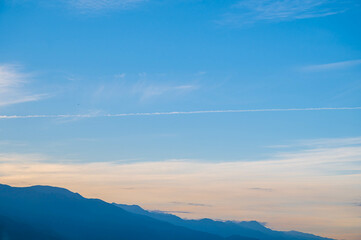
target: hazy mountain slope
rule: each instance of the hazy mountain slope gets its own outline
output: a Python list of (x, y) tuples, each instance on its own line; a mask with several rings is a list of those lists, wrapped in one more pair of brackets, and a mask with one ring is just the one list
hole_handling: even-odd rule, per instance
[(25, 240), (23, 239), (32, 240), (63, 240), (59, 237), (55, 235), (57, 234), (52, 233), (45, 229), (35, 229), (32, 227), (26, 224), (14, 221), (11, 219), (6, 217), (0, 216), (0, 239), (3, 240)]
[(255, 238), (263, 240), (330, 240), (329, 238), (325, 238), (309, 234), (293, 231), (287, 232), (275, 231), (270, 229), (255, 221), (236, 222), (232, 221), (215, 221), (210, 219), (190, 220), (185, 220), (177, 216), (171, 214), (151, 211), (147, 211), (136, 205), (130, 205), (118, 204), (112, 203), (115, 205), (127, 211), (135, 213), (140, 214), (171, 223), (175, 225), (181, 226), (189, 228), (196, 230), (207, 232), (219, 235), (225, 237), (229, 237), (234, 235), (238, 235), (251, 238)]
[(22, 188), (16, 188), (5, 185), (0, 185), (0, 215), (18, 222), (21, 222), (35, 229), (43, 229), (47, 232), (54, 232), (64, 239), (71, 240), (83, 240), (81, 239), (91, 240), (100, 239), (143, 240), (147, 239), (152, 240), (221, 240), (224, 238), (211, 234), (197, 231), (177, 226), (148, 217), (131, 213), (112, 205), (97, 199), (87, 199), (77, 194), (64, 189), (45, 186), (37, 186)]

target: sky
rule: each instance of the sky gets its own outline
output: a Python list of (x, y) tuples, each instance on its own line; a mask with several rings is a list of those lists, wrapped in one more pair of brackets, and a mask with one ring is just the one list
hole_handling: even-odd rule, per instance
[(235, 0), (223, 1), (185, 0), (2, 0), (0, 4), (0, 182), (14, 186), (49, 185), (64, 187), (88, 197), (96, 197), (111, 202), (140, 205), (151, 210), (171, 211), (185, 218), (207, 217), (226, 220), (258, 220), (277, 230), (297, 230), (340, 239), (355, 240), (361, 238), (361, 30), (361, 4), (356, 0)]

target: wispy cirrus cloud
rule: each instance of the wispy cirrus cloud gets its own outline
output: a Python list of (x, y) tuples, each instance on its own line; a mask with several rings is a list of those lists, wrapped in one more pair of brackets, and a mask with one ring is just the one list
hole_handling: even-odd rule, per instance
[(242, 0), (234, 4), (231, 9), (220, 22), (222, 24), (226, 24), (243, 25), (258, 22), (272, 22), (289, 21), (299, 19), (322, 17), (338, 14), (347, 10), (352, 1), (317, 0)]
[(198, 203), (188, 202), (184, 202), (172, 201), (174, 202), (170, 202), (170, 204), (179, 205), (193, 206), (202, 207), (210, 207), (212, 206), (208, 204)]
[(171, 85), (153, 84), (149, 84), (145, 82), (138, 82), (137, 84), (133, 86), (131, 92), (137, 95), (139, 95), (141, 100), (146, 100), (150, 98), (167, 94), (183, 94), (198, 89), (198, 86), (190, 84), (178, 85)]
[(37, 101), (41, 99), (47, 95), (43, 94), (33, 94), (26, 90), (25, 86), (28, 82), (29, 77), (30, 79), (30, 74), (28, 74), (21, 72), (20, 67), (16, 65), (2, 64), (0, 67), (0, 106), (3, 106), (26, 102)]
[(274, 190), (271, 188), (266, 188), (256, 187), (252, 187), (254, 188), (249, 188), (249, 190), (260, 191), (271, 192)]
[[(158, 81), (144, 80), (130, 81), (127, 79), (125, 79), (126, 74), (122, 74), (115, 76), (116, 80), (117, 81), (105, 82), (98, 86), (97, 85), (92, 97), (99, 99), (121, 98), (127, 97), (141, 102), (146, 101), (157, 98), (161, 98), (165, 97), (168, 98), (181, 97), (194, 91), (199, 89), (201, 87), (199, 85), (192, 83), (177, 83), (169, 81)], [(141, 74), (141, 77), (145, 76), (147, 74)]]
[(340, 147), (347, 146), (360, 145), (361, 143), (361, 137), (351, 137), (349, 138), (333, 138), (317, 139), (299, 140), (293, 143), (292, 143), (285, 145), (279, 145), (267, 146), (270, 148), (313, 148), (318, 147), (316, 148), (329, 147)]
[(358, 59), (354, 60), (337, 62), (322, 64), (311, 65), (303, 67), (302, 70), (307, 72), (326, 71), (342, 69), (344, 69), (356, 66), (361, 65), (361, 59)]
[(138, 5), (140, 3), (148, 1), (146, 0), (67, 0), (68, 3), (72, 6), (78, 9), (88, 11), (106, 10), (111, 9), (126, 9), (134, 7)]

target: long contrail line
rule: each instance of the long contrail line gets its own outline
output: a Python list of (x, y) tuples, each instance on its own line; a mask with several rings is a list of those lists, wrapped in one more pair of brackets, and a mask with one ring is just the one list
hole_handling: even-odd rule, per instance
[(321, 108), (303, 108), (269, 109), (250, 109), (228, 110), (213, 110), (191, 111), (184, 111), (162, 112), (150, 112), (130, 113), (108, 114), (70, 114), (48, 115), (0, 115), (0, 119), (16, 119), (37, 118), (84, 118), (107, 117), (116, 117), (139, 116), (144, 116), (167, 115), (176, 115), (199, 114), (222, 113), (234, 113), (257, 112), (275, 112), (298, 111), (315, 111), (338, 110), (361, 110), (361, 107), (323, 107)]

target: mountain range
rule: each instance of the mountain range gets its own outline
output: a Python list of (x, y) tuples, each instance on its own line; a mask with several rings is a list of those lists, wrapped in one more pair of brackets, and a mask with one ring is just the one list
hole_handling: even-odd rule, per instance
[(148, 211), (136, 205), (129, 205), (112, 203), (114, 205), (120, 207), (125, 210), (133, 213), (151, 217), (163, 221), (171, 223), (175, 225), (210, 233), (225, 237), (238, 236), (248, 237), (249, 239), (272, 240), (322, 240), (331, 239), (317, 236), (310, 234), (294, 231), (275, 231), (268, 228), (256, 221), (216, 221), (211, 219), (189, 220), (183, 219), (175, 215), (158, 211)]
[(170, 214), (148, 211), (136, 205), (111, 204), (98, 199), (88, 199), (66, 189), (48, 186), (14, 187), (0, 184), (0, 240), (88, 240), (102, 239), (108, 240), (216, 240), (331, 240), (329, 239), (298, 232), (281, 232), (272, 230), (255, 221), (248, 222), (216, 221), (210, 219), (192, 220), (186, 220)]

